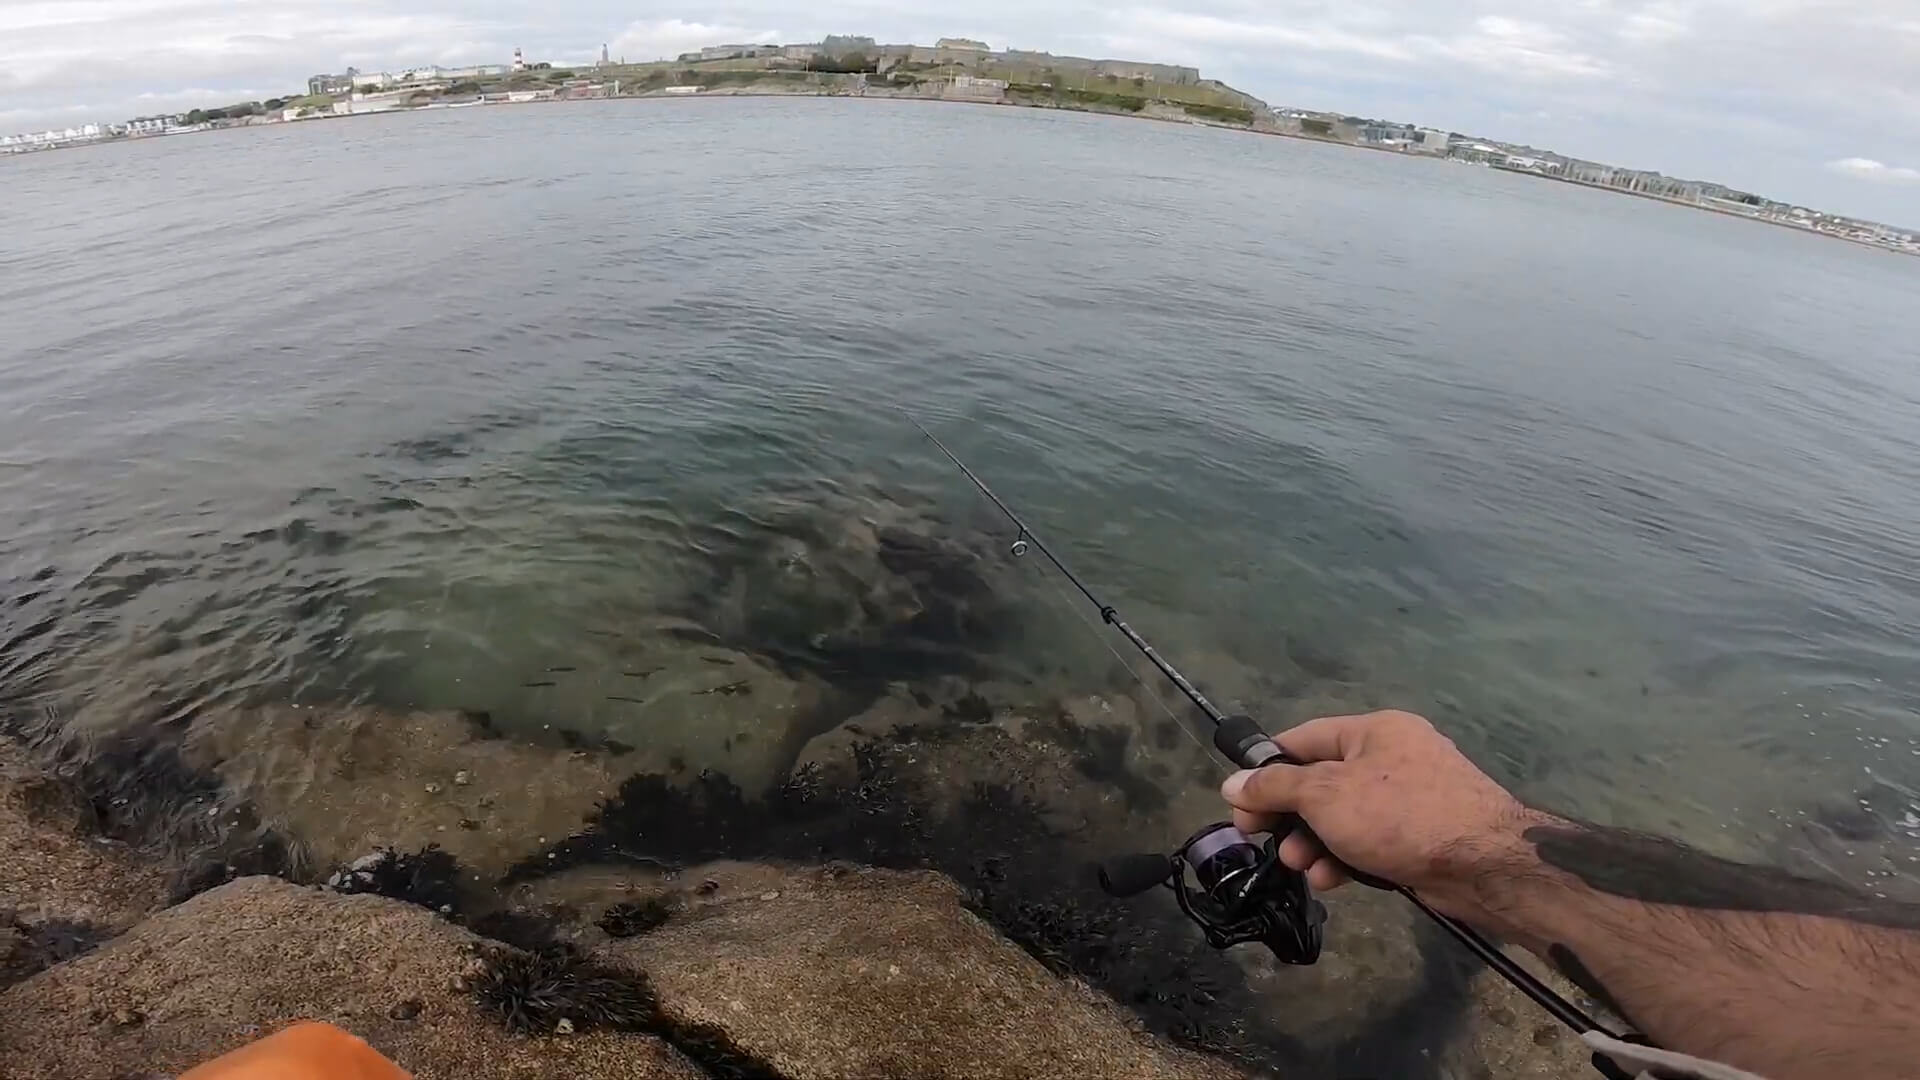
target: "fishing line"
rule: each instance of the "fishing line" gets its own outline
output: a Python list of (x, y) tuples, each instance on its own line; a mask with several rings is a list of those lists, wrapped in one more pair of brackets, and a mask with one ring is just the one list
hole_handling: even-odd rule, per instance
[(1051, 575), (1042, 574), (1043, 579), (1049, 583), (1061, 601), (1089, 631), (1092, 636), (1114, 657), (1162, 712), (1199, 748), (1210, 764), (1214, 758), (1212, 749), (1189, 725), (1181, 720), (1126, 657), (1117, 650), (1110, 639), (1090, 619), (1080, 605), (1075, 603), (1062, 585)]

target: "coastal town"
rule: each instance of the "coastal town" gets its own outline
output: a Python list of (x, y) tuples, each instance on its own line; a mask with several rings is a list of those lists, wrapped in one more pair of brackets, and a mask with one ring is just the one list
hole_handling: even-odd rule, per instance
[(829, 35), (818, 42), (719, 44), (660, 61), (627, 63), (602, 46), (597, 59), (580, 65), (529, 60), (516, 48), (508, 62), (452, 67), (429, 65), (393, 71), (346, 71), (312, 76), (302, 93), (185, 112), (0, 137), (0, 154), (14, 154), (209, 131), (423, 110), (636, 97), (710, 95), (791, 95), (895, 97), (1089, 111), (1244, 130), (1481, 166), (1732, 215), (1910, 254), (1920, 254), (1920, 230), (1837, 215), (1716, 183), (1615, 166), (1534, 147), (1443, 129), (1300, 108), (1276, 107), (1188, 67), (1141, 61), (1083, 58), (1015, 48), (998, 49), (971, 39), (942, 38), (930, 46), (877, 43), (871, 36)]

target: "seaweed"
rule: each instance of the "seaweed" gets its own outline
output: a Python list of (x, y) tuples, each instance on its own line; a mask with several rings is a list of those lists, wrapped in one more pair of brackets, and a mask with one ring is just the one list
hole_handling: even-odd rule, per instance
[(362, 858), (329, 879), (329, 886), (343, 893), (370, 893), (410, 903), (444, 914), (456, 913), (461, 901), (459, 882), (460, 869), (455, 856), (435, 845), (430, 845), (415, 852), (403, 854), (389, 849), (383, 849)]
[(780, 1080), (782, 1073), (742, 1048), (723, 1031), (710, 1025), (679, 1020), (663, 1009), (645, 973), (601, 966), (570, 948), (559, 946), (530, 951), (498, 947), (484, 952), (473, 986), (474, 998), (508, 1030), (528, 1035), (599, 1029), (644, 1033), (661, 1038), (719, 1080)]
[(640, 936), (659, 928), (672, 919), (676, 911), (674, 905), (663, 897), (650, 897), (639, 901), (621, 903), (608, 908), (597, 921), (597, 925), (610, 936), (620, 938)]

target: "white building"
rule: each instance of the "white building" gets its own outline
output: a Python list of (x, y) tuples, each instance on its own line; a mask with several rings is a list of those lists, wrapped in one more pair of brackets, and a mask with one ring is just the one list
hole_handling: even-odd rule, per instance
[(399, 83), (412, 83), (441, 80), (449, 81), (509, 75), (513, 69), (508, 65), (482, 65), (451, 67), (428, 65), (410, 68), (402, 72), (395, 81)]
[(0, 137), (0, 147), (16, 149), (42, 149), (97, 140), (104, 137), (105, 131), (100, 124), (94, 123), (73, 127)]

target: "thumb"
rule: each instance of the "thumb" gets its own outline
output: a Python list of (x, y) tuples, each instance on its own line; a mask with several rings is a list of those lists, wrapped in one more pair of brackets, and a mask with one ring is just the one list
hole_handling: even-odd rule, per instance
[(1336, 761), (1302, 765), (1272, 765), (1256, 769), (1237, 772), (1223, 782), (1221, 792), (1224, 799), (1237, 809), (1257, 814), (1298, 814), (1302, 812), (1310, 791), (1325, 779), (1324, 771), (1337, 767)]

